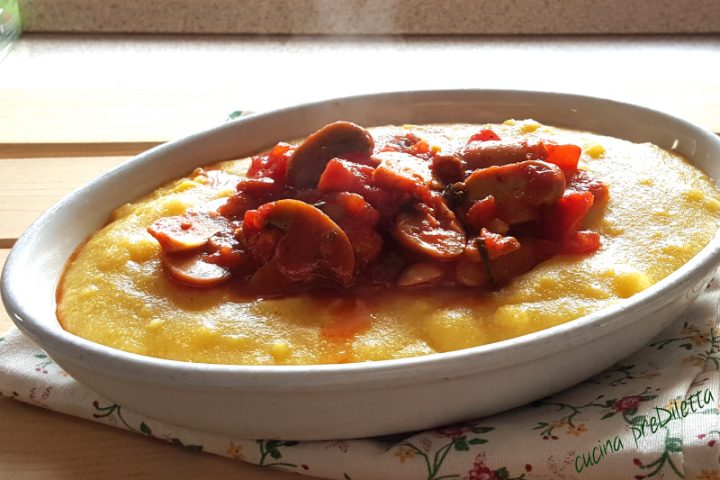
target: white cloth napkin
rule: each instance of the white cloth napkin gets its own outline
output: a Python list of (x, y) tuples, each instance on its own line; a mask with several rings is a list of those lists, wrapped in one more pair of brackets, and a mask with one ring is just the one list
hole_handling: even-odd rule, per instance
[(0, 391), (6, 396), (41, 407), (166, 440), (183, 448), (216, 454), (264, 466), (332, 479), (469, 479), (473, 480), (548, 479), (673, 479), (720, 480), (720, 317), (718, 310), (720, 283), (716, 278), (686, 314), (643, 349), (602, 374), (565, 391), (530, 405), (478, 420), (417, 433), (358, 440), (307, 442), (263, 440), (245, 440), (175, 426), (139, 415), (95, 394), (62, 371), (38, 346), (14, 328), (0, 339)]

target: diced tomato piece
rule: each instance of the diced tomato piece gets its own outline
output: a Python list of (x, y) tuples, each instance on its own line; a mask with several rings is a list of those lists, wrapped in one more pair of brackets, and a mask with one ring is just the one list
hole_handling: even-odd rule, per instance
[(601, 181), (591, 178), (587, 172), (579, 169), (574, 175), (569, 178), (567, 188), (571, 190), (582, 192), (586, 191), (591, 193), (594, 198), (594, 205), (598, 205), (607, 201), (609, 197), (609, 193), (608, 186)]
[(580, 156), (582, 152), (581, 148), (576, 145), (568, 144), (558, 145), (550, 143), (545, 143), (548, 153), (547, 157), (543, 160), (556, 165), (561, 168), (564, 172), (568, 172), (576, 170)]
[(372, 180), (373, 169), (374, 168), (335, 158), (329, 162), (320, 178), (317, 189), (322, 192), (349, 192), (359, 194), (380, 212), (381, 216), (388, 218), (400, 207), (399, 202), (394, 201), (393, 195), (373, 185)]
[(228, 218), (241, 218), (248, 210), (256, 208), (265, 203), (278, 199), (286, 188), (286, 180), (287, 162), (294, 149), (293, 145), (278, 143), (268, 154), (253, 156), (246, 178), (245, 177), (237, 183), (237, 193), (228, 199), (225, 205), (218, 208), (218, 212)]
[(411, 147), (413, 151), (412, 153), (415, 154), (426, 154), (431, 152), (431, 151), (434, 147), (430, 145), (427, 141), (423, 140), (420, 140), (420, 141), (416, 143)]
[(470, 143), (476, 141), (483, 141), (498, 140), (502, 139), (493, 131), (489, 129), (483, 129), (476, 133), (471, 136), (467, 143)]
[(495, 199), (491, 194), (483, 199), (476, 201), (471, 205), (466, 214), (467, 223), (477, 231), (478, 231), (484, 227), (493, 219), (497, 217), (497, 212)]
[(261, 177), (259, 178), (246, 178), (237, 183), (238, 192), (228, 198), (225, 204), (220, 206), (217, 210), (220, 214), (227, 218), (234, 219), (239, 219), (244, 215), (246, 211), (257, 208), (261, 205), (272, 201), (282, 196), (284, 190), (284, 181), (280, 181), (270, 178)]
[(480, 233), (479, 240), (483, 243), (489, 259), (492, 260), (520, 249), (521, 246), (519, 241), (515, 237), (499, 235), (483, 228)]
[(594, 196), (589, 192), (580, 192), (568, 190), (547, 213), (544, 232), (549, 239), (561, 242), (563, 253), (586, 253), (594, 251), (600, 246), (599, 235), (589, 232), (578, 232), (578, 228), (582, 219), (587, 213), (594, 203)]
[(317, 189), (324, 192), (335, 191), (344, 191), (362, 194), (371, 185), (373, 169), (374, 168), (335, 158), (328, 163), (319, 180)]
[(284, 184), (287, 170), (287, 163), (294, 150), (294, 146), (280, 142), (268, 154), (262, 155), (257, 155), (253, 157), (247, 173), (248, 178), (259, 178), (264, 177), (273, 179)]
[(589, 210), (593, 204), (594, 198), (589, 192), (578, 192), (569, 190), (550, 208), (547, 218), (545, 233), (548, 238), (561, 241), (565, 239), (572, 233), (576, 231), (581, 220)]
[(263, 226), (264, 221), (259, 208), (256, 210), (249, 210), (245, 212), (243, 220), (242, 229), (244, 233), (245, 237), (252, 235), (260, 231)]
[(243, 192), (241, 191), (228, 198), (225, 204), (219, 207), (217, 211), (226, 218), (242, 218), (246, 211), (259, 207), (259, 205), (255, 199), (251, 198)]
[(577, 231), (565, 240), (562, 251), (568, 254), (578, 254), (591, 253), (597, 251), (601, 245), (599, 234), (589, 231)]
[(382, 238), (376, 229), (380, 219), (378, 211), (367, 203), (362, 196), (354, 193), (343, 192), (341, 193), (332, 193), (325, 198), (323, 210), (347, 235), (352, 245), (357, 264), (365, 265), (376, 259), (382, 250)]
[(271, 195), (282, 190), (282, 186), (276, 180), (271, 177), (266, 177), (252, 178), (253, 177), (240, 180), (237, 185), (238, 191), (257, 197), (265, 195)]

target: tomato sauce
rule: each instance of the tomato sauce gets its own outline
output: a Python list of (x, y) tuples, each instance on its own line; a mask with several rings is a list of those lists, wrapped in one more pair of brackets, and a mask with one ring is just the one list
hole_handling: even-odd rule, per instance
[[(290, 294), (330, 285), (342, 290), (379, 284), (403, 288), (464, 287), (493, 290), (553, 255), (563, 253), (590, 254), (600, 249), (600, 235), (579, 226), (592, 206), (608, 201), (608, 187), (589, 173), (577, 170), (582, 148), (572, 144), (558, 144), (551, 141), (503, 140), (494, 130), (485, 128), (471, 135), (462, 148), (447, 152), (412, 131), (378, 143), (364, 127), (343, 120), (325, 126), (298, 144), (280, 142), (268, 152), (253, 157), (245, 179), (238, 181), (235, 194), (217, 208), (157, 219), (147, 230), (162, 246), (167, 274), (175, 281), (195, 288), (210, 288), (237, 277), (243, 291), (258, 294)], [(374, 275), (382, 267), (382, 277)]]

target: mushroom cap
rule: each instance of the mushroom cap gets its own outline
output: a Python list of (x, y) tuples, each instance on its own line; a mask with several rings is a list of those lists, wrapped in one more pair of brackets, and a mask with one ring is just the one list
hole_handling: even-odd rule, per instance
[(370, 156), (374, 148), (374, 141), (372, 135), (364, 128), (348, 121), (340, 121), (328, 124), (306, 138), (295, 150), (288, 161), (286, 177), (288, 185), (298, 188), (315, 188), (328, 162), (333, 158), (351, 153), (359, 153)]
[(265, 204), (258, 209), (257, 218), (246, 232), (252, 235), (262, 235), (265, 230), (274, 228), (285, 232), (275, 246), (275, 252), (272, 260), (280, 273), (292, 281), (306, 281), (316, 276), (333, 279), (346, 286), (352, 283), (355, 266), (355, 255), (350, 241), (347, 235), (330, 217), (314, 206), (295, 199), (285, 199)]

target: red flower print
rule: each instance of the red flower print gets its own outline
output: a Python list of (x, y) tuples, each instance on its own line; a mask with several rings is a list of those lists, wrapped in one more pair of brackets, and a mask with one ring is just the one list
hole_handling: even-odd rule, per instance
[(487, 466), (486, 459), (484, 453), (477, 456), (472, 468), (467, 474), (465, 478), (467, 480), (500, 480), (498, 476), (496, 471)]
[(642, 400), (638, 394), (633, 396), (627, 396), (615, 401), (613, 405), (613, 409), (617, 412), (623, 412), (632, 409), (637, 408)]

